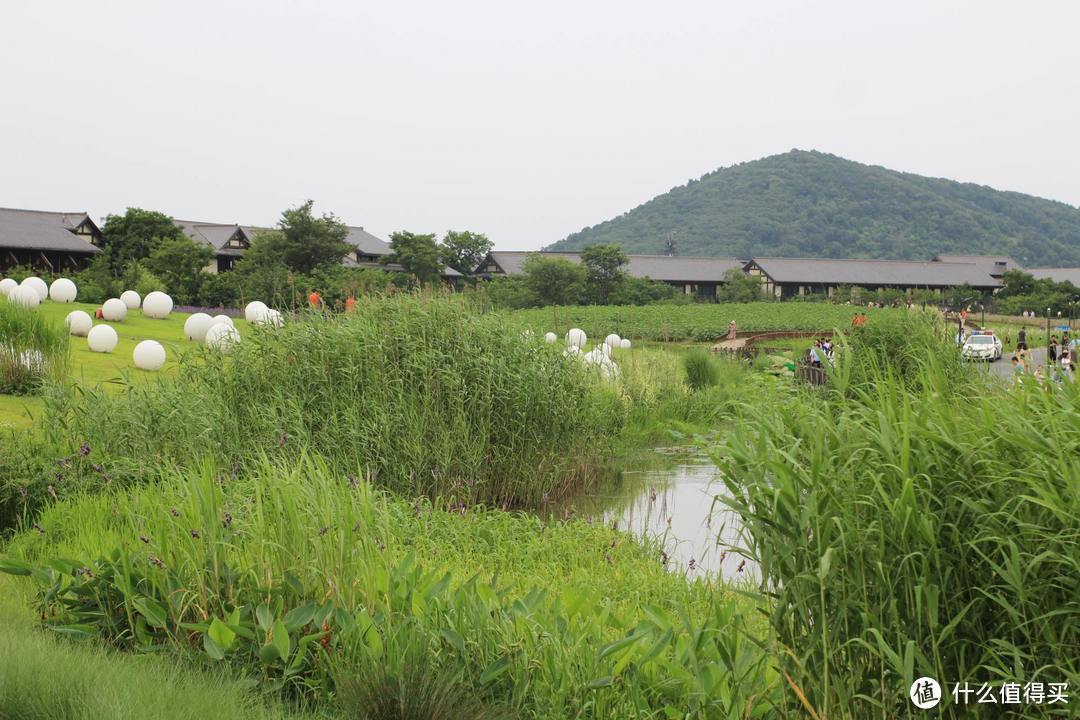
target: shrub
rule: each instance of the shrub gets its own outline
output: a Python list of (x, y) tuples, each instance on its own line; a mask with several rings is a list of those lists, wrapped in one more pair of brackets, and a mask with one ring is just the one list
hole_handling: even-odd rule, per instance
[(686, 353), (683, 358), (683, 366), (686, 374), (685, 381), (692, 391), (699, 391), (716, 385), (720, 377), (720, 370), (708, 351), (698, 349)]

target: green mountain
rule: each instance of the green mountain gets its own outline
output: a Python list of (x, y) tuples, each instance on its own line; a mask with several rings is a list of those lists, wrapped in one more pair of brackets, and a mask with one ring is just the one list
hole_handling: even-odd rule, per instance
[(1007, 254), (1027, 266), (1080, 266), (1080, 210), (1064, 203), (977, 185), (915, 175), (862, 164), (817, 151), (795, 151), (720, 169), (667, 192), (618, 217), (575, 233), (545, 249), (569, 251), (600, 243), (620, 243), (626, 252), (664, 254), (670, 232), (678, 255), (847, 257), (928, 260), (936, 254)]

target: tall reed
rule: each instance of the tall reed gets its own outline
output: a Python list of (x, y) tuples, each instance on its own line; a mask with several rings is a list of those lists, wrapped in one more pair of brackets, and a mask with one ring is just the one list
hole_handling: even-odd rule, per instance
[(17, 306), (0, 297), (0, 394), (30, 394), (38, 392), (48, 378), (61, 379), (65, 377), (68, 364), (69, 335), (60, 324), (50, 321), (40, 313), (33, 310)]

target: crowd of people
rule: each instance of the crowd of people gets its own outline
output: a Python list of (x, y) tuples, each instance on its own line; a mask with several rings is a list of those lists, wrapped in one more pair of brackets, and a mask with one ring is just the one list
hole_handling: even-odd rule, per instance
[(1068, 331), (1063, 332), (1061, 336), (1053, 335), (1048, 340), (1046, 369), (1033, 360), (1026, 339), (1026, 332), (1023, 328), (1018, 335), (1016, 349), (1011, 359), (1016, 381), (1021, 384), (1030, 373), (1040, 384), (1049, 377), (1052, 381), (1059, 382), (1073, 379), (1076, 371), (1076, 360), (1080, 350), (1080, 338), (1071, 338)]

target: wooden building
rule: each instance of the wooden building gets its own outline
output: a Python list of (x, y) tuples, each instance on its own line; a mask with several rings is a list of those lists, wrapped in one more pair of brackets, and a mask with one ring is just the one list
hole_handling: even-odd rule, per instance
[(0, 271), (16, 266), (28, 266), (45, 274), (56, 274), (76, 271), (84, 267), (99, 250), (101, 231), (86, 212), (54, 212), (31, 210), (0, 208)]

